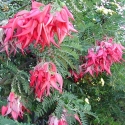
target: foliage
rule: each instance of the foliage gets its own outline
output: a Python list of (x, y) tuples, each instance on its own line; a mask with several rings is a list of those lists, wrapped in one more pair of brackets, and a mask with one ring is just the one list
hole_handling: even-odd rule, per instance
[(11, 120), (7, 118), (5, 118), (1, 116), (0, 117), (0, 124), (3, 125), (8, 125), (6, 124), (11, 125), (33, 125), (29, 123), (20, 123), (16, 121)]

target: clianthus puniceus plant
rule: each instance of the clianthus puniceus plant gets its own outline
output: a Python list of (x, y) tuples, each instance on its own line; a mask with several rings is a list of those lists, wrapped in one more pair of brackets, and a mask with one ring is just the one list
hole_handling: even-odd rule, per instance
[(23, 116), (25, 109), (26, 109), (20, 101), (21, 100), (19, 96), (18, 98), (17, 94), (16, 96), (14, 92), (10, 92), (10, 94), (7, 101), (8, 101), (8, 102), (7, 106), (2, 106), (2, 110), (1, 111), (3, 116), (7, 116), (7, 115), (11, 114), (12, 118), (15, 120), (17, 120), (18, 117), (23, 118)]
[(123, 52), (125, 49), (124, 45), (123, 47), (120, 43), (115, 43), (113, 40), (113, 38), (107, 38), (109, 39), (105, 39), (101, 41), (96, 41), (96, 45), (88, 50), (88, 54), (89, 55), (85, 56), (85, 60), (84, 60), (85, 62), (79, 66), (79, 73), (75, 72), (76, 71), (70, 70), (71, 77), (72, 75), (73, 77), (75, 82), (78, 82), (84, 75), (88, 73), (92, 76), (94, 77), (94, 75), (99, 76), (97, 75), (103, 73), (101, 72), (105, 72), (110, 75), (111, 75), (111, 71), (110, 70), (111, 66), (115, 63), (121, 63), (121, 61), (125, 61), (123, 59)]
[(110, 75), (111, 75), (110, 67), (111, 67), (113, 63), (119, 63), (123, 60), (122, 55), (123, 57), (123, 50), (125, 50), (125, 46), (124, 48), (121, 44), (117, 43), (113, 43), (113, 39), (111, 37), (110, 39), (102, 41), (97, 41), (97, 43), (95, 47), (96, 48), (92, 48), (88, 50), (88, 55), (86, 57), (86, 63), (81, 65), (84, 69), (85, 67), (85, 73), (89, 72), (92, 76), (93, 76), (95, 72), (97, 76), (100, 73), (105, 72)]
[[(61, 118), (59, 120), (58, 117), (51, 115), (49, 117), (48, 125), (68, 125), (67, 120), (66, 122), (66, 117), (70, 114), (67, 114), (66, 110), (64, 110), (62, 116), (61, 114)], [(82, 125), (82, 122), (80, 120), (78, 115), (76, 114), (75, 113), (73, 117), (78, 121), (80, 125)], [(72, 116), (72, 115), (71, 114), (71, 116)]]
[[(31, 44), (37, 49), (42, 53), (45, 49), (49, 49), (54, 46), (56, 49), (60, 49), (61, 45), (64, 40), (65, 36), (72, 36), (71, 33), (74, 32), (76, 33), (77, 31), (74, 27), (71, 21), (75, 20), (72, 14), (64, 4), (58, 5), (58, 9), (52, 4), (45, 5), (39, 2), (32, 1), (31, 11), (23, 10), (15, 14), (14, 17), (8, 20), (8, 23), (1, 27), (4, 31), (3, 41), (1, 43), (0, 49), (1, 48), (0, 52), (6, 52), (7, 56), (10, 57), (12, 53), (16, 54), (18, 51), (24, 55), (24, 52), (29, 49)], [(122, 56), (125, 49), (121, 44), (114, 42), (112, 38), (111, 38), (100, 41), (97, 41), (95, 46), (88, 50), (88, 55), (84, 57), (86, 61), (79, 65), (79, 72), (73, 71), (75, 70), (70, 70), (70, 74), (74, 77), (74, 81), (77, 82), (82, 78), (83, 78), (85, 74), (89, 73), (91, 76), (95, 77), (99, 74), (103, 72), (107, 72), (107, 75), (111, 75), (110, 67), (115, 63), (119, 63), (123, 60)], [(45, 97), (51, 97), (51, 94), (56, 90), (63, 95), (63, 86), (65, 83), (62, 76), (58, 71), (57, 67), (51, 60), (47, 60), (41, 59), (42, 61), (37, 64), (34, 69), (29, 71), (30, 76), (29, 81), (29, 87), (33, 90), (34, 96), (34, 100), (36, 100), (40, 103), (43, 103)], [(2, 116), (8, 116), (14, 120), (18, 120), (19, 118), (23, 118), (25, 112), (32, 113), (27, 109), (26, 105), (24, 106), (23, 102), (20, 95), (16, 95), (16, 91), (11, 91), (7, 100), (7, 106), (2, 106), (1, 111)], [(60, 118), (53, 113), (49, 113), (47, 117), (49, 117), (47, 124), (50, 125), (68, 125), (68, 121), (67, 121), (66, 117), (69, 116), (73, 117), (80, 125), (82, 125), (81, 117), (79, 117), (78, 107), (73, 109), (73, 114), (68, 114), (67, 110), (72, 106), (69, 101), (67, 109), (62, 106), (62, 108), (65, 108), (66, 112), (62, 112), (61, 116)], [(54, 104), (58, 106), (58, 102)], [(84, 109), (87, 110), (87, 108)]]
[[(33, 3), (32, 1), (32, 7), (30, 11), (24, 10), (21, 11), (16, 14), (15, 14), (13, 18), (9, 19), (8, 24), (4, 26), (1, 27), (4, 28), (6, 37), (2, 43), (2, 45), (5, 47), (0, 51), (6, 51), (8, 57), (13, 51), (15, 55), (18, 48), (19, 49), (23, 52), (30, 44), (34, 44), (34, 48), (35, 47), (38, 45), (40, 45), (42, 50), (46, 47), (48, 47), (52, 44), (57, 47), (59, 48), (61, 44), (66, 36), (71, 36), (71, 31), (73, 32), (77, 32), (77, 30), (75, 30), (72, 24), (69, 20), (70, 19), (74, 20), (73, 16), (66, 6), (60, 7), (60, 11), (53, 11), (54, 8), (53, 8), (51, 4), (46, 5), (34, 1)], [(56, 36), (57, 36), (57, 40), (56, 42), (54, 38)]]
[(62, 93), (63, 80), (61, 75), (58, 72), (57, 74), (57, 70), (55, 64), (54, 64), (51, 62), (45, 62), (44, 64), (40, 63), (35, 67), (33, 71), (30, 71), (31, 76), (30, 79), (30, 87), (34, 87), (35, 88), (35, 92), (36, 98), (38, 98), (40, 101), (43, 97), (44, 96), (49, 96), (50, 94), (50, 89), (51, 87), (57, 90), (61, 93)]

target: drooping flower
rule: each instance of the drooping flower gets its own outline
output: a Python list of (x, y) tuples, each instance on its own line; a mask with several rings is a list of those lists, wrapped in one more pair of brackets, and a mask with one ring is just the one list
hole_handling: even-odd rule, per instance
[(77, 30), (75, 30), (72, 24), (69, 20), (69, 18), (74, 19), (72, 14), (70, 12), (66, 6), (64, 6), (60, 11), (56, 12), (56, 13), (54, 17), (53, 21), (55, 25), (55, 28), (53, 32), (52, 30), (53, 33), (55, 31), (57, 34), (59, 41), (59, 45), (60, 45), (66, 36), (69, 35), (70, 37), (70, 31), (75, 32), (77, 32)]
[(17, 120), (19, 116), (21, 119), (23, 116), (23, 111), (24, 113), (23, 109), (25, 109), (25, 108), (21, 102), (20, 101), (20, 97), (16, 96), (14, 92), (12, 92), (9, 94), (8, 101), (7, 99), (8, 103), (7, 106), (2, 106), (1, 112), (2, 114), (2, 116), (6, 116), (10, 114), (11, 114), (11, 117), (15, 120)]
[[(57, 47), (60, 47), (60, 45), (66, 36), (71, 36), (70, 32), (77, 32), (74, 28), (72, 24), (69, 19), (70, 17), (73, 21), (74, 20), (73, 16), (66, 6), (62, 7), (60, 11), (51, 12), (53, 9), (52, 4), (44, 5), (41, 3), (34, 1), (32, 1), (32, 7), (30, 11), (24, 10), (21, 11), (16, 14), (15, 14), (13, 18), (9, 19), (8, 23), (7, 25), (1, 27), (4, 29), (5, 34), (5, 38), (3, 42), (2, 43), (3, 48), (2, 51), (6, 51), (6, 52), (8, 56), (13, 52), (14, 52), (14, 55), (18, 49), (22, 51), (23, 54), (23, 52), (30, 44), (34, 44), (35, 48), (38, 45), (40, 45), (42, 49), (42, 50), (46, 47), (50, 46), (52, 44)], [(57, 37), (57, 41), (56, 42), (55, 37)]]
[(99, 73), (106, 72), (106, 73), (111, 75), (111, 73), (110, 68), (112, 64), (118, 62), (116, 63), (120, 63), (123, 59), (122, 57), (123, 53), (123, 49), (124, 51), (125, 49), (120, 43), (113, 43), (113, 39), (111, 37), (110, 39), (102, 41), (98, 41), (96, 47), (94, 48), (89, 49), (88, 51), (88, 55), (86, 57), (86, 63), (84, 63), (80, 66), (83, 67), (85, 71), (84, 73), (88, 73), (88, 72), (93, 76), (94, 74), (98, 75)]
[(62, 116), (61, 119), (59, 119), (55, 116), (52, 116), (52, 114), (49, 118), (48, 125), (68, 125), (68, 124), (65, 117)]
[(41, 63), (37, 65), (34, 69), (35, 70), (30, 71), (31, 76), (30, 79), (30, 87), (34, 87), (35, 91), (35, 94), (37, 98), (41, 100), (45, 94), (46, 97), (47, 96), (51, 95), (50, 94), (50, 89), (53, 88), (57, 90), (61, 93), (62, 93), (63, 80), (61, 75), (58, 72), (57, 74), (57, 70), (55, 64), (51, 62), (44, 62), (46, 63)]
[(79, 114), (73, 114), (75, 115), (69, 114), (67, 114), (67, 110), (65, 108), (65, 111), (64, 109), (60, 119), (58, 118), (56, 117), (58, 116), (51, 115), (49, 116), (48, 125), (68, 125), (68, 122), (66, 121), (67, 115), (69, 118), (69, 116), (74, 118), (75, 119), (79, 122), (79, 125), (82, 125), (82, 123), (78, 115)]
[(82, 77), (83, 79), (84, 72), (82, 70), (81, 66), (79, 66), (78, 72), (74, 70), (70, 69), (72, 70), (69, 71), (72, 78), (73, 77), (74, 78), (74, 82), (77, 82), (81, 80)]

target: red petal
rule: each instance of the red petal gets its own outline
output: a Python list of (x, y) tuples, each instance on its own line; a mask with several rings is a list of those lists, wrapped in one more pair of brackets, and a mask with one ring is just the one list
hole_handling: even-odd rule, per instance
[(38, 36), (37, 37), (35, 45), (38, 43), (42, 30), (42, 23), (40, 24), (38, 24), (37, 29)]
[(60, 48), (60, 46), (55, 42), (54, 38), (51, 37), (50, 40), (52, 44), (58, 48)]
[(37, 78), (34, 74), (30, 77), (30, 87), (33, 87), (35, 84), (35, 82)]
[(62, 7), (66, 10), (67, 14), (70, 18), (74, 20), (74, 18), (72, 14), (68, 9), (66, 6)]
[(62, 76), (60, 74), (56, 73), (55, 76), (57, 80), (57, 81), (59, 84), (62, 91), (63, 81)]
[(66, 33), (64, 32), (62, 32), (60, 36), (59, 45), (61, 44), (66, 36)]
[(61, 16), (64, 21), (68, 23), (69, 21), (68, 20), (68, 16), (65, 9), (62, 9), (60, 12)]
[(19, 34), (14, 36), (14, 37), (18, 36), (22, 36), (27, 34), (31, 32), (31, 28), (29, 28), (21, 31), (23, 32)]
[(53, 87), (61, 93), (62, 91), (57, 85), (56, 81), (52, 78), (51, 77), (50, 83), (52, 87)]
[(43, 29), (42, 36), (44, 40), (44, 41), (49, 47), (50, 43), (50, 39), (48, 37), (45, 26), (44, 25), (43, 23)]
[(49, 64), (51, 65), (51, 69), (49, 69), (53, 72), (57, 72), (57, 71), (56, 67), (54, 63), (50, 62)]
[(44, 5), (45, 4), (43, 4), (39, 2), (33, 1), (32, 4), (32, 9), (35, 9), (40, 7)]
[(50, 94), (50, 84), (51, 83), (47, 84), (46, 96), (49, 96)]
[(28, 19), (26, 18), (30, 18), (33, 17), (31, 18), (35, 17), (40, 14), (40, 10), (36, 9), (38, 10), (34, 9), (36, 10), (31, 10), (29, 15), (24, 18)]
[(20, 18), (15, 18), (12, 24), (11, 36), (12, 38), (14, 30), (17, 26), (17, 23), (19, 19)]
[(49, 12), (51, 8), (49, 3), (48, 5), (44, 7), (43, 11), (37, 16), (35, 18), (40, 22), (38, 23), (42, 23), (45, 17)]
[(12, 113), (12, 118), (15, 120), (17, 120), (18, 116), (18, 112), (17, 114), (15, 111), (12, 111), (11, 115)]
[(2, 106), (1, 113), (3, 117), (6, 113), (8, 109), (8, 107), (6, 106)]
[(45, 27), (46, 26), (52, 21), (53, 17), (54, 16), (50, 14), (49, 17), (48, 21), (45, 23)]
[(27, 24), (20, 27), (22, 28), (27, 28), (32, 26), (33, 22), (33, 20), (31, 20), (27, 23), (25, 23)]
[(34, 33), (34, 30), (36, 27), (38, 23), (36, 20), (34, 20), (31, 28), (31, 35), (35, 34)]
[(23, 49), (27, 47), (30, 43), (31, 41), (32, 43), (31, 39), (31, 36), (28, 36), (27, 34), (27, 38), (24, 45), (22, 47)]
[(26, 10), (23, 10), (19, 12), (15, 15), (16, 17), (19, 16), (26, 14), (28, 14), (30, 12)]
[(57, 12), (55, 18), (54, 17), (55, 21), (56, 21), (56, 20), (60, 22), (65, 22), (67, 21), (63, 20), (61, 15), (60, 12)]
[(10, 101), (8, 104), (8, 109), (5, 115), (6, 115), (10, 114), (12, 110), (11, 107), (12, 103)]
[(78, 124), (82, 125), (82, 123), (78, 115), (76, 114), (75, 113), (74, 118), (80, 123)]
[(8, 40), (10, 40), (12, 36), (11, 31), (12, 33), (12, 29), (11, 28), (7, 28), (6, 31), (6, 37), (4, 41), (4, 42), (8, 42)]
[(11, 103), (12, 102), (15, 100), (15, 93), (13, 92), (12, 91), (9, 95), (8, 99)]
[(78, 31), (75, 29), (74, 28), (72, 24), (70, 23), (69, 22), (68, 28), (69, 30), (77, 33)]

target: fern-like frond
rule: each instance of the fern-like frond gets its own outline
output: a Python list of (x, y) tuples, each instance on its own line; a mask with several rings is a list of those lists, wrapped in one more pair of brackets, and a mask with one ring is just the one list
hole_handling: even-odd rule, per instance
[(68, 124), (69, 125), (76, 125), (76, 121), (74, 117), (75, 116), (68, 116), (67, 115), (66, 120)]
[(6, 62), (1, 61), (1, 65), (2, 64), (4, 68), (9, 69), (7, 70), (12, 72), (10, 73), (15, 73), (13, 74), (17, 73), (18, 70), (16, 66), (11, 62), (7, 60)]
[(65, 104), (62, 100), (59, 100), (57, 103), (57, 104), (56, 108), (54, 112), (56, 116), (60, 119), (62, 114), (63, 114), (63, 112)]
[(5, 117), (0, 116), (0, 125), (33, 125), (29, 123), (20, 123), (16, 121), (9, 119)]
[(29, 93), (30, 88), (29, 87), (28, 76), (27, 73), (24, 77), (24, 74), (23, 76), (21, 72), (18, 76), (17, 74), (17, 78), (19, 82), (20, 87), (22, 87), (25, 92), (25, 93)]
[(41, 103), (37, 103), (37, 106), (35, 112), (36, 116), (40, 117), (41, 116), (42, 116), (50, 110), (52, 109), (52, 106), (56, 104), (57, 99), (56, 95), (53, 94), (51, 97), (45, 97), (42, 103), (40, 102)]
[(125, 79), (125, 67), (124, 69), (125, 65), (125, 64), (114, 64), (112, 67), (112, 72), (113, 70), (112, 75), (110, 78), (110, 84), (114, 89), (123, 91), (124, 93), (125, 89), (125, 81), (124, 83)]
[(85, 116), (84, 112), (79, 112), (80, 118), (81, 121), (83, 125), (88, 125), (88, 121), (86, 116)]
[[(59, 52), (58, 53), (57, 52), (55, 56), (61, 61), (62, 60), (66, 62), (68, 66), (67, 67), (69, 66), (73, 69), (75, 69), (75, 67), (72, 60), (71, 60), (69, 56), (68, 57), (65, 53)], [(58, 61), (58, 60), (57, 59), (57, 61)], [(62, 64), (62, 66), (63, 66), (63, 65)]]
[(61, 45), (61, 49), (64, 50), (66, 48), (70, 48), (74, 50), (76, 50), (79, 51), (77, 50), (81, 51), (82, 49), (82, 47), (79, 41), (78, 42), (78, 38), (76, 39), (72, 38), (74, 39), (65, 39), (63, 43)]

